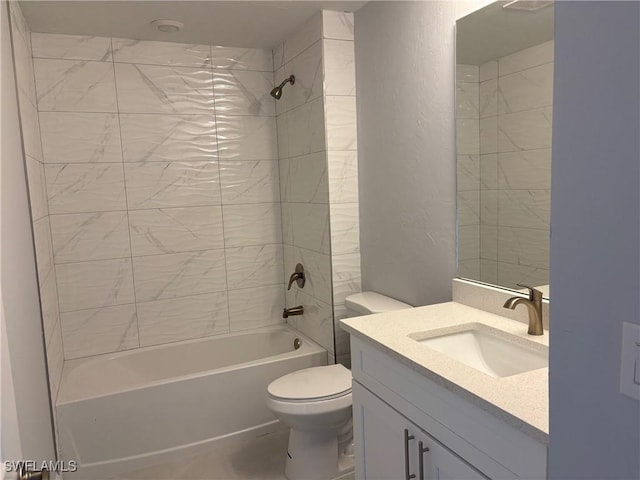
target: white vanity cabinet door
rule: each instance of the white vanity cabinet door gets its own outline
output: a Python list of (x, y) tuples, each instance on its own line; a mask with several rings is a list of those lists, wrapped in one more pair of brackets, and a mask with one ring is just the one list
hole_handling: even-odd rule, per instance
[[(356, 404), (356, 391), (365, 391), (414, 425), (418, 425), (458, 460), (489, 478), (502, 480), (519, 478), (541, 480), (546, 479), (547, 455), (546, 445), (506, 423), (497, 416), (492, 415), (468, 400), (448, 390), (380, 349), (352, 336), (351, 341), (352, 369), (354, 385), (358, 384), (361, 388), (354, 391), (354, 404)], [(452, 471), (445, 455), (435, 455), (440, 478), (447, 478), (447, 472)], [(357, 419), (358, 412), (354, 410), (354, 425), (363, 419)], [(357, 479), (366, 478), (361, 474)], [(405, 476), (396, 476), (399, 480)], [(364, 408), (368, 409), (368, 401)]]
[[(443, 446), (426, 434), (424, 434), (425, 440), (418, 440), (423, 442), (422, 448), (427, 448), (430, 450), (422, 452), (423, 468), (423, 480), (486, 480), (489, 478), (470, 466)], [(418, 455), (420, 455), (420, 444), (418, 444)]]
[[(426, 433), (356, 381), (353, 385), (354, 438), (356, 449), (355, 478), (366, 480), (484, 480), (488, 478), (470, 466)], [(422, 471), (419, 467), (422, 459)]]
[[(405, 429), (409, 430), (414, 428), (410, 422), (359, 384), (353, 381), (353, 414), (355, 453), (355, 478), (359, 480), (395, 480), (406, 479), (405, 446)], [(408, 453), (414, 451), (416, 443), (415, 439), (407, 442)], [(416, 474), (415, 469), (411, 469), (411, 473)]]

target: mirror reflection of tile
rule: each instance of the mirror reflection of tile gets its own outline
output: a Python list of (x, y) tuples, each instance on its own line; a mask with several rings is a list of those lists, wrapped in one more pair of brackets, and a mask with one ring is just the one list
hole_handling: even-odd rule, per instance
[(553, 73), (553, 39), (477, 65), (458, 63), (456, 80), (458, 216), (458, 276), (511, 288), (517, 288), (517, 282), (535, 286), (548, 285), (549, 263), (549, 242)]

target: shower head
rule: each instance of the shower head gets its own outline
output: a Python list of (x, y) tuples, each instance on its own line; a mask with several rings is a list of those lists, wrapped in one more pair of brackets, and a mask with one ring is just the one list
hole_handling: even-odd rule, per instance
[(270, 93), (271, 96), (278, 100), (281, 98), (282, 94), (282, 90), (284, 86), (289, 81), (292, 85), (295, 84), (295, 75), (291, 75), (283, 81), (280, 85), (272, 89)]

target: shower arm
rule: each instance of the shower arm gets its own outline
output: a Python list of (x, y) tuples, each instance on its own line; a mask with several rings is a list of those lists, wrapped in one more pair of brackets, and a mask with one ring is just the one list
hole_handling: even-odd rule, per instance
[(290, 82), (293, 86), (295, 83), (295, 76), (292, 74), (284, 80), (281, 83), (278, 87), (280, 89), (282, 89), (287, 82)]

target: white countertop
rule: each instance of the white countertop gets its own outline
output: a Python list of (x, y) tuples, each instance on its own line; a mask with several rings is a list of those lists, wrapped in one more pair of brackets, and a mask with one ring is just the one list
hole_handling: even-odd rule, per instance
[(548, 331), (542, 336), (528, 336), (526, 324), (453, 302), (439, 304), (341, 320), (342, 329), (389, 354), (404, 364), (527, 434), (546, 444), (548, 440), (548, 367), (507, 377), (495, 378), (429, 348), (408, 336), (409, 334), (424, 333), (427, 337), (429, 331), (471, 323), (480, 323), (518, 337), (524, 343), (531, 342), (547, 346), (549, 340)]

